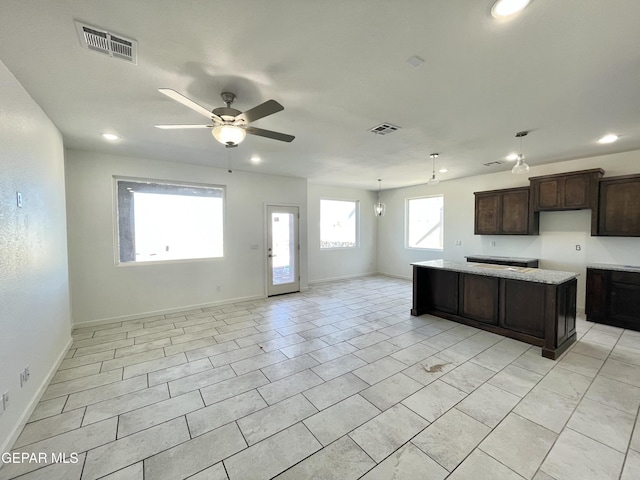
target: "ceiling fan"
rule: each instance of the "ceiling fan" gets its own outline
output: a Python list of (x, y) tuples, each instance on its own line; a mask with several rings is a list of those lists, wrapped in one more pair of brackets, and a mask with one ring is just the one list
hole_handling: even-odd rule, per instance
[(161, 93), (210, 119), (212, 124), (193, 125), (189, 124), (175, 125), (156, 125), (157, 128), (166, 129), (178, 129), (211, 128), (213, 137), (228, 148), (235, 147), (244, 140), (247, 133), (290, 143), (295, 137), (290, 135), (249, 126), (253, 122), (267, 116), (281, 111), (285, 108), (275, 100), (269, 100), (255, 107), (243, 112), (231, 107), (231, 105), (236, 97), (234, 93), (224, 92), (220, 95), (226, 106), (215, 108), (210, 112), (205, 108), (172, 89), (160, 88)]

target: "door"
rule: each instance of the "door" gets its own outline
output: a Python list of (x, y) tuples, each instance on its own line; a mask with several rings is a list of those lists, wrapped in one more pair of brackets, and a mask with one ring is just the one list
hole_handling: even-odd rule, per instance
[(298, 228), (299, 208), (294, 206), (281, 206), (267, 205), (267, 259), (268, 281), (267, 296), (296, 292), (300, 291), (299, 270), (299, 235)]

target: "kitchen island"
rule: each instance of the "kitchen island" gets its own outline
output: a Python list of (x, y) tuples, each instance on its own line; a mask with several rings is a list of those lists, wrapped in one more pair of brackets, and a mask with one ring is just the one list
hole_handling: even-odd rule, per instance
[(434, 260), (413, 263), (413, 300), (412, 315), (431, 314), (542, 347), (542, 356), (556, 360), (575, 340), (576, 301), (577, 287), (576, 273), (540, 269), (444, 260)]

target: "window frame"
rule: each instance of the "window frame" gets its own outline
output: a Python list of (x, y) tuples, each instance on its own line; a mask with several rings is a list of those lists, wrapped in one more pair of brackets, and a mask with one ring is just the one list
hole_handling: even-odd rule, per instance
[[(347, 250), (360, 248), (360, 200), (356, 199), (350, 199), (331, 197), (321, 197), (319, 203), (319, 245), (321, 251), (340, 250)], [(350, 202), (355, 204), (355, 244), (356, 245), (350, 246), (322, 247), (322, 202), (324, 201)]]
[[(226, 226), (226, 211), (227, 207), (226, 190), (226, 186), (224, 185), (161, 179), (138, 177), (118, 176), (113, 175), (113, 206), (114, 264), (118, 267), (125, 267), (147, 265), (153, 265), (177, 263), (208, 262), (216, 262), (224, 259), (226, 254), (227, 237)], [(222, 236), (221, 234), (222, 246), (222, 252), (220, 256), (176, 259), (155, 260), (143, 261), (121, 261), (121, 239), (120, 241), (121, 221), (119, 195), (119, 182), (153, 185), (165, 185), (173, 187), (212, 189), (216, 189), (221, 191), (222, 207), (221, 212)]]
[[(425, 195), (414, 197), (409, 197), (405, 198), (405, 249), (412, 250), (442, 252), (444, 249), (444, 194), (435, 194), (431, 195)], [(435, 197), (442, 198), (441, 232), (442, 231), (441, 247), (418, 247), (409, 245), (410, 233), (410, 202), (413, 200), (418, 200), (430, 198), (437, 198)]]

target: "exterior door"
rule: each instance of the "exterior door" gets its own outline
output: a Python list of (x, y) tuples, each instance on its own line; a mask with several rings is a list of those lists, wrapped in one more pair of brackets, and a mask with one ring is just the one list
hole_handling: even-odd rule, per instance
[(281, 206), (267, 205), (267, 258), (268, 284), (267, 295), (270, 296), (296, 292), (300, 291), (299, 270), (299, 234), (298, 230), (299, 208), (294, 206)]

